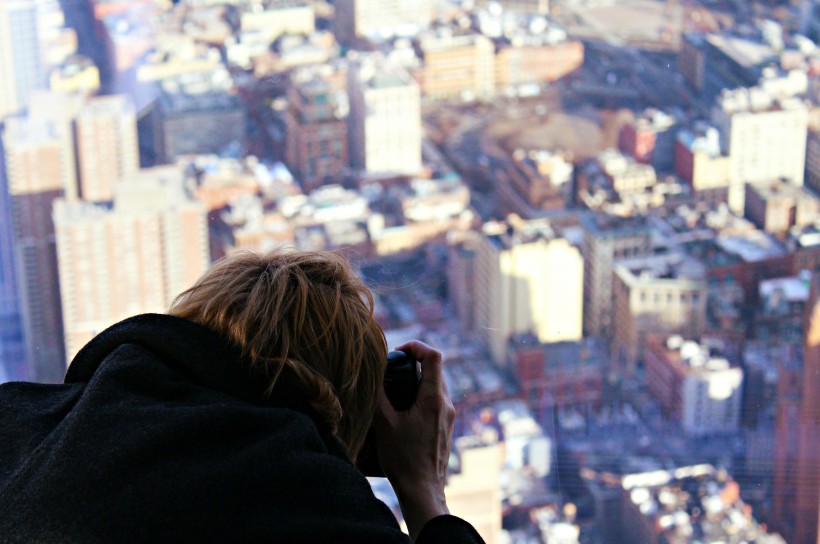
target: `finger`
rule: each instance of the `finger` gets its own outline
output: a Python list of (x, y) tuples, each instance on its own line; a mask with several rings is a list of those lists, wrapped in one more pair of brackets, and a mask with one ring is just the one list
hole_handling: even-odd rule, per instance
[(396, 349), (408, 353), (418, 361), (422, 363), (423, 372), (422, 379), (422, 383), (429, 383), (435, 385), (443, 383), (443, 365), (441, 353), (423, 342), (414, 340), (401, 345)]

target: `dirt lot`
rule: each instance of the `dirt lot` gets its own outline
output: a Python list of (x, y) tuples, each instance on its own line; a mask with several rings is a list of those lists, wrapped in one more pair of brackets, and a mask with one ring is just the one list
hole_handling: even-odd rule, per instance
[(509, 120), (501, 121), (491, 126), (486, 134), (496, 139), (500, 146), (509, 152), (518, 148), (558, 150), (568, 152), (575, 162), (592, 157), (608, 147), (617, 147), (617, 137), (620, 127), (632, 117), (632, 113), (626, 110), (597, 112), (591, 108), (571, 113), (549, 113), (542, 116), (533, 116), (526, 120)]

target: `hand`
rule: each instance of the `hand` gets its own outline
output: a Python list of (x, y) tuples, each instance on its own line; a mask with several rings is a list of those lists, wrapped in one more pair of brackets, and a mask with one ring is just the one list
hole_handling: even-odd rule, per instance
[(375, 427), (378, 456), (383, 470), (396, 492), (411, 537), (414, 541), (426, 522), (437, 516), (449, 513), (444, 493), (455, 413), (443, 375), (441, 353), (420, 341), (412, 341), (396, 348), (405, 352), (422, 363), (422, 378), (414, 405), (409, 410), (397, 412), (392, 406), (383, 389), (380, 390), (375, 420)]

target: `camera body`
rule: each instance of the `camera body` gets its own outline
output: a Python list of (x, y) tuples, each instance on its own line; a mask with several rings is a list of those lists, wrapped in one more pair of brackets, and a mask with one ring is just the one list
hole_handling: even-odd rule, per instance
[[(419, 363), (408, 354), (402, 351), (393, 351), (388, 353), (384, 379), (384, 388), (387, 396), (395, 410), (402, 411), (409, 409), (414, 403), (421, 378), (421, 369)], [(358, 457), (357, 466), (364, 475), (370, 477), (384, 477), (377, 455), (374, 430), (371, 426), (364, 445)]]

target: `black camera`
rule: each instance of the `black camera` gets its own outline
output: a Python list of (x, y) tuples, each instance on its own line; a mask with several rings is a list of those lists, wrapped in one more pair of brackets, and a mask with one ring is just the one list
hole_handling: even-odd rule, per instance
[[(402, 351), (393, 351), (387, 354), (387, 361), (384, 379), (384, 388), (387, 396), (395, 410), (402, 411), (409, 409), (414, 403), (421, 378), (421, 366), (410, 355)], [(357, 467), (365, 476), (374, 477), (384, 477), (377, 454), (374, 429), (371, 427), (357, 461)]]

